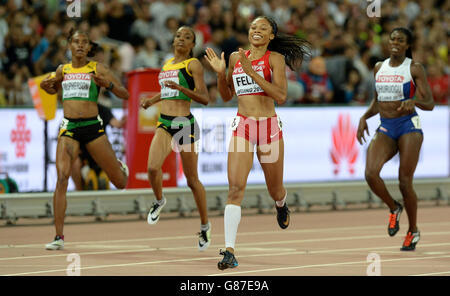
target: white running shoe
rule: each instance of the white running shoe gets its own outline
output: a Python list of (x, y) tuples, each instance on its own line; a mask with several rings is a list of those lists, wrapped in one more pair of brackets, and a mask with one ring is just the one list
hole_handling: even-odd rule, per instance
[(158, 202), (154, 202), (149, 212), (147, 220), (148, 224), (152, 225), (156, 224), (159, 220), (160, 216), (160, 213), (163, 207), (165, 206), (166, 202), (164, 202), (161, 206)]
[(205, 231), (203, 230), (198, 233), (199, 237), (198, 246), (199, 251), (204, 251), (209, 247), (211, 240), (211, 225), (210, 225), (208, 230)]
[(64, 242), (63, 238), (62, 238), (58, 235), (57, 235), (54, 240), (53, 242), (46, 244), (46, 250), (63, 250), (64, 248)]
[(125, 174), (128, 178), (129, 174), (129, 170), (128, 167), (125, 163), (118, 159), (119, 164), (120, 162), (121, 169)]

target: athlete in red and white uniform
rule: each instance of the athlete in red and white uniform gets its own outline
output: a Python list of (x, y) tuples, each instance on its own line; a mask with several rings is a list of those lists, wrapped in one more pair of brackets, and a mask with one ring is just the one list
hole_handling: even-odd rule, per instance
[(286, 202), (287, 192), (283, 185), (283, 171), (284, 145), (281, 128), (281, 123), (275, 112), (275, 102), (281, 104), (285, 103), (287, 92), (286, 64), (292, 69), (296, 61), (301, 61), (306, 53), (305, 40), (296, 37), (277, 33), (277, 25), (270, 17), (258, 17), (251, 23), (248, 37), (250, 44), (250, 49), (246, 51), (242, 49), (230, 55), (228, 74), (223, 52), (220, 59), (210, 47), (206, 51), (206, 58), (218, 75), (218, 89), (224, 101), (230, 101), (235, 94), (238, 98), (238, 112), (232, 123), (231, 128), (233, 132), (228, 155), (228, 174), (229, 188), (228, 199), (224, 214), (225, 238), (226, 251), (220, 253), (225, 256), (218, 264), (218, 269), (235, 268), (238, 264), (234, 254), (235, 241), (238, 227), (241, 217), (241, 203), (243, 199), (248, 176), (253, 164), (253, 159), (256, 145), (256, 153), (264, 173), (269, 194), (276, 204), (278, 225), (283, 229), (289, 226), (289, 212)]

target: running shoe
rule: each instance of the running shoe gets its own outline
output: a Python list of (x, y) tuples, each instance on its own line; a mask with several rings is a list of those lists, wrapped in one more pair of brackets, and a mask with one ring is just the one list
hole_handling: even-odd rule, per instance
[(408, 232), (404, 242), (400, 250), (403, 251), (414, 251), (415, 249), (416, 244), (419, 242), (420, 238), (420, 233), (418, 230), (415, 232)]
[(228, 250), (224, 251), (221, 250), (219, 254), (224, 256), (224, 257), (222, 261), (218, 262), (218, 267), (220, 270), (224, 270), (228, 268), (234, 268), (238, 266), (238, 263), (233, 253), (229, 252)]
[(391, 211), (389, 216), (388, 233), (391, 237), (395, 235), (399, 230), (399, 223), (401, 214), (403, 210), (403, 208), (401, 204), (396, 201), (395, 202), (396, 206), (397, 204), (397, 209), (393, 211)]
[(129, 175), (129, 171), (128, 167), (125, 163), (118, 159), (118, 161), (120, 164), (121, 169), (128, 178)]
[(157, 223), (158, 222), (160, 217), (160, 213), (162, 209), (165, 205), (165, 203), (162, 205), (161, 206), (158, 202), (154, 202), (149, 212), (147, 220), (148, 224), (152, 225)]
[(56, 235), (54, 241), (50, 243), (46, 244), (46, 250), (63, 250), (64, 248), (64, 238), (58, 235)]
[(209, 247), (211, 240), (211, 226), (209, 226), (209, 229), (205, 231), (206, 230), (202, 230), (198, 233), (199, 237), (198, 246), (199, 251), (204, 251)]
[(290, 219), (290, 212), (287, 206), (287, 203), (285, 203), (284, 206), (280, 207), (276, 206), (277, 214), (277, 220), (279, 225), (282, 229), (286, 229), (289, 225)]

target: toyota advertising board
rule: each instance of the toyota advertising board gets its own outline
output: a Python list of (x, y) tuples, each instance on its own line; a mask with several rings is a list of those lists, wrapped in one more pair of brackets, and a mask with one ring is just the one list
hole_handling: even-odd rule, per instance
[[(356, 140), (355, 135), (360, 116), (365, 112), (366, 107), (302, 107), (300, 108), (277, 108), (277, 112), (283, 124), (283, 136), (285, 144), (284, 171), (284, 179), (286, 183), (300, 182), (353, 181), (364, 180), (364, 171), (367, 146), (372, 138), (379, 123), (379, 115), (368, 120), (370, 136), (365, 139), (369, 142), (361, 146)], [(44, 121), (39, 118), (36, 111), (32, 109), (0, 109), (0, 118), (2, 125), (0, 132), (0, 173), (8, 173), (17, 183), (21, 192), (44, 190)], [(192, 112), (196, 118), (201, 128), (200, 151), (198, 163), (199, 177), (204, 185), (227, 185), (227, 158), (228, 146), (231, 136), (231, 123), (237, 112), (237, 108), (207, 108), (193, 108)], [(424, 140), (415, 176), (417, 178), (449, 177), (450, 166), (449, 111), (448, 106), (437, 106), (433, 111), (428, 112), (417, 109), (424, 133)], [(48, 122), (49, 157), (52, 162), (55, 158), (57, 137), (59, 124), (62, 117), (62, 110), (57, 110), (55, 119)], [(108, 136), (118, 157), (123, 159), (124, 155), (123, 151), (124, 143), (122, 130), (108, 128)], [(264, 184), (264, 174), (255, 155), (254, 164), (248, 178), (248, 184)], [(381, 173), (384, 178), (397, 179), (399, 160), (397, 155), (386, 164)], [(56, 183), (56, 172), (54, 164), (50, 164), (48, 170), (47, 190), (53, 191)], [(177, 186), (186, 186), (186, 181), (182, 172), (181, 162), (179, 161)], [(114, 109), (113, 113), (120, 119), (123, 113), (123, 109)], [(69, 190), (73, 190), (74, 186), (70, 180)]]

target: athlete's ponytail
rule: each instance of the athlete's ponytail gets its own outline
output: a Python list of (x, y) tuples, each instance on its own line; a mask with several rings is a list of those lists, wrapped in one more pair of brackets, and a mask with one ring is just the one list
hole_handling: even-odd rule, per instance
[(413, 35), (411, 31), (407, 28), (403, 27), (396, 27), (398, 28), (394, 28), (391, 32), (390, 34), (391, 36), (393, 32), (398, 31), (404, 34), (407, 38), (407, 43), (409, 46), (409, 47), (406, 51), (405, 56), (411, 59), (412, 59), (412, 53), (413, 39)]
[(268, 50), (277, 52), (285, 56), (285, 60), (290, 69), (294, 70), (299, 67), (304, 59), (311, 56), (310, 50), (311, 46), (309, 42), (302, 38), (293, 35), (289, 35), (284, 33), (278, 32), (278, 27), (276, 22), (271, 17), (265, 16), (260, 16), (256, 18), (263, 18), (267, 20), (270, 24), (272, 28), (272, 33), (274, 34), (275, 38), (271, 40), (268, 46)]

